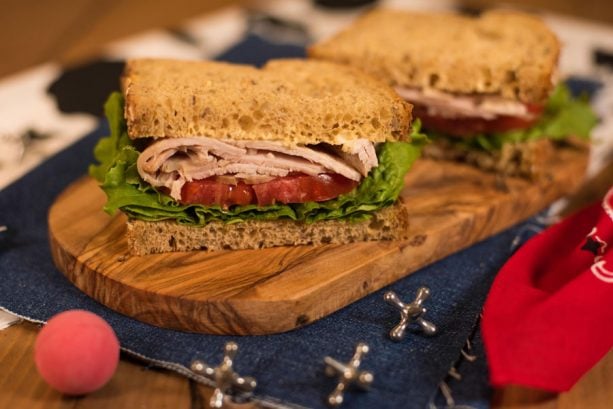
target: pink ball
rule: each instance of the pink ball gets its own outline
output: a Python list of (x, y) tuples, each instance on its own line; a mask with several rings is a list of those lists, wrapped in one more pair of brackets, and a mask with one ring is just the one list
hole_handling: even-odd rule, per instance
[(100, 388), (110, 380), (117, 367), (119, 359), (119, 342), (113, 330), (109, 324), (97, 315), (83, 310), (70, 310), (58, 314), (51, 318), (38, 335), (34, 346), (35, 363), (40, 374), (47, 383), (60, 392), (70, 395), (80, 395), (92, 392)]

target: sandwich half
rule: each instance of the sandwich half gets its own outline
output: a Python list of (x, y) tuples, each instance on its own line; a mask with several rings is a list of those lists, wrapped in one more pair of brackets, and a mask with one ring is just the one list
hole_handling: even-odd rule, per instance
[(214, 62), (144, 59), (127, 61), (121, 91), (111, 95), (105, 106), (111, 134), (100, 140), (94, 153), (98, 163), (90, 167), (90, 175), (99, 181), (108, 198), (105, 210), (112, 214), (119, 210), (128, 215), (127, 238), (130, 251), (136, 255), (173, 251), (239, 249), (294, 245), (342, 243), (370, 240), (399, 240), (407, 237), (408, 219), (406, 207), (398, 201), (406, 173), (418, 156), (425, 137), (411, 127), (411, 105), (399, 98), (390, 87), (352, 68), (326, 62), (298, 60), (274, 60), (262, 68)]
[(339, 34), (309, 48), (310, 57), (354, 66), (390, 84), (400, 96), (414, 105), (413, 115), (421, 120), (424, 130), (433, 141), (424, 150), (424, 157), (464, 161), (501, 174), (539, 179), (547, 174), (549, 161), (554, 155), (556, 146), (571, 142), (576, 146), (584, 146), (597, 119), (585, 100), (574, 100), (563, 85), (556, 85), (556, 69), (560, 47), (558, 39), (539, 18), (526, 14), (506, 11), (489, 11), (476, 18), (450, 13), (426, 13), (379, 9), (363, 16)]

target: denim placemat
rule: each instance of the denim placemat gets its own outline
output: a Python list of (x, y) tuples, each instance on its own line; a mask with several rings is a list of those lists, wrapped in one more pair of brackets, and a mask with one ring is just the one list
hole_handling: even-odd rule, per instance
[[(473, 333), (485, 297), (495, 274), (519, 243), (533, 233), (533, 222), (526, 222), (432, 265), (325, 318), (304, 328), (279, 335), (238, 337), (191, 334), (154, 327), (113, 312), (86, 296), (64, 278), (52, 263), (47, 236), (47, 211), (57, 195), (73, 181), (82, 176), (93, 159), (91, 153), (96, 140), (107, 132), (104, 124), (98, 130), (49, 160), (0, 193), (0, 225), (7, 225), (9, 230), (0, 237), (0, 307), (33, 320), (44, 321), (57, 312), (73, 308), (88, 309), (104, 317), (114, 328), (124, 349), (147, 359), (151, 362), (183, 372), (193, 359), (199, 358), (215, 365), (220, 362), (223, 346), (227, 340), (237, 341), (240, 348), (235, 364), (239, 373), (257, 378), (256, 396), (271, 405), (280, 403), (325, 408), (325, 397), (335, 386), (337, 380), (324, 376), (323, 356), (329, 355), (344, 361), (349, 359), (358, 341), (366, 342), (372, 348), (361, 366), (375, 373), (374, 383), (369, 393), (354, 392), (346, 395), (345, 408), (365, 407), (382, 408), (420, 408), (445, 405), (438, 386), (447, 379), (450, 367), (457, 364), (466, 341)], [(403, 342), (396, 343), (389, 340), (387, 333), (399, 320), (399, 313), (383, 301), (383, 291), (393, 289), (405, 300), (412, 299), (419, 286), (430, 286), (432, 296), (425, 304), (428, 309), (427, 318), (438, 325), (439, 334), (431, 338), (409, 333)], [(253, 51), (242, 61), (259, 64), (270, 56), (288, 55), (287, 45), (280, 49), (254, 37), (250, 37), (221, 58), (239, 62), (241, 48)], [(470, 384), (463, 384), (461, 400), (480, 406), (487, 406), (489, 391), (486, 386), (485, 366), (481, 355), (481, 363), (467, 363), (475, 368)], [(302, 48), (294, 47), (292, 56), (300, 55)]]

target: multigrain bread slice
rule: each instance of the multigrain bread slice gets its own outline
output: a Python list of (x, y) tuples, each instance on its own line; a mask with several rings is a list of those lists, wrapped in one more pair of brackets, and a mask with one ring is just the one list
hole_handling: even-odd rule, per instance
[(128, 61), (122, 82), (125, 98), (125, 116), (130, 138), (207, 136), (221, 139), (285, 141), (289, 145), (297, 144), (336, 143), (365, 137), (374, 142), (381, 142), (404, 139), (409, 132), (411, 117), (411, 105), (402, 100), (384, 83), (370, 77), (353, 68), (322, 61), (288, 60), (276, 60), (259, 69), (249, 66), (207, 61), (184, 61), (146, 59)]
[(329, 39), (309, 47), (309, 57), (342, 63), (359, 68), (393, 86), (413, 88), (431, 88), (448, 93), (463, 94), (490, 94), (527, 103), (543, 103), (547, 98), (553, 86), (552, 80), (557, 64), (560, 47), (558, 39), (539, 18), (524, 13), (505, 11), (489, 11), (476, 18), (449, 13), (428, 13), (381, 9), (377, 9), (360, 18), (344, 31)]
[(337, 244), (344, 244), (361, 241), (376, 240), (402, 240), (408, 238), (409, 217), (405, 205), (399, 200), (396, 204), (377, 212), (368, 220), (360, 222), (352, 222), (332, 220), (316, 222), (310, 224), (286, 220), (268, 221), (249, 220), (239, 223), (227, 224), (220, 222), (212, 222), (201, 227), (180, 225), (172, 221), (149, 222), (133, 219), (127, 222), (127, 239), (130, 252), (135, 255), (145, 255), (155, 253), (201, 250), (215, 251), (224, 250), (255, 249), (280, 246)]
[(430, 159), (459, 161), (473, 165), (481, 169), (506, 176), (517, 176), (531, 179), (536, 181), (545, 180), (550, 176), (550, 162), (555, 156), (555, 145), (551, 140), (543, 139), (518, 143), (505, 143), (500, 150), (491, 152), (464, 147), (445, 138), (441, 138), (434, 141), (423, 149), (423, 156)]

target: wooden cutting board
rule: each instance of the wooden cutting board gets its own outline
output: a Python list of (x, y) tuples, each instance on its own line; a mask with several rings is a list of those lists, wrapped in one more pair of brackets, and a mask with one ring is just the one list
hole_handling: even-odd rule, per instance
[(408, 174), (402, 195), (410, 214), (410, 239), (400, 242), (370, 242), (342, 245), (284, 247), (260, 250), (172, 253), (143, 256), (130, 256), (125, 238), (125, 215), (111, 217), (101, 211), (106, 197), (92, 178), (84, 177), (72, 184), (59, 196), (49, 212), (49, 230), (51, 250), (55, 264), (77, 287), (96, 300), (121, 313), (157, 326), (204, 333), (246, 335), (284, 332), (313, 322), (435, 261), (469, 246), (535, 214), (553, 201), (575, 190), (580, 182), (586, 165), (587, 152), (570, 149), (560, 150), (552, 169), (552, 178), (537, 184), (514, 178), (503, 179), (460, 164), (420, 160)]

